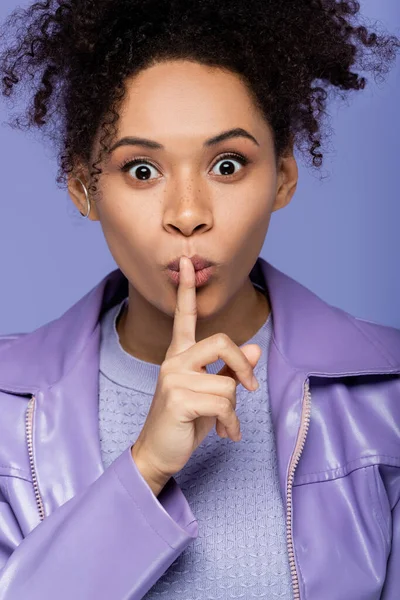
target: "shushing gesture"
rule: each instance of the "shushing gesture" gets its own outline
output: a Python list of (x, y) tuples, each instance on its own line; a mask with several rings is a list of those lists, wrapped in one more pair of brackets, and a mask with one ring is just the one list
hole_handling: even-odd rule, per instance
[[(236, 386), (241, 383), (252, 392), (259, 387), (252, 384), (253, 370), (261, 355), (261, 349), (256, 343), (239, 348), (226, 334), (218, 333), (196, 343), (195, 336), (197, 317), (195, 270), (190, 258), (180, 257), (180, 276), (171, 342), (161, 367), (154, 396), (145, 422), (136, 442), (132, 448), (132, 457), (155, 493), (159, 493), (169, 478), (181, 470), (189, 460), (192, 454), (214, 426), (221, 437), (229, 437), (234, 441), (241, 441), (240, 425), (236, 412)], [(204, 366), (221, 358), (226, 363), (218, 374), (208, 374)]]

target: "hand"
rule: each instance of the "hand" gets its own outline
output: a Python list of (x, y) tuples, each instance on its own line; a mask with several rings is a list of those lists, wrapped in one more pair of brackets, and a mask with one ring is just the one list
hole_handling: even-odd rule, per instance
[[(226, 334), (218, 333), (196, 343), (195, 336), (197, 316), (195, 271), (191, 260), (182, 256), (180, 263), (180, 281), (178, 287), (172, 339), (161, 367), (154, 396), (145, 422), (136, 442), (132, 448), (132, 456), (139, 463), (146, 466), (148, 477), (161, 488), (170, 478), (184, 467), (194, 451), (209, 433), (212, 427), (216, 424), (216, 432), (222, 437), (229, 437), (234, 441), (240, 441), (240, 424), (236, 414), (236, 388), (239, 382), (252, 391), (258, 388), (252, 386), (253, 370), (261, 355), (261, 349), (256, 343), (239, 348)], [(221, 358), (226, 363), (218, 374), (208, 374), (204, 366)]]

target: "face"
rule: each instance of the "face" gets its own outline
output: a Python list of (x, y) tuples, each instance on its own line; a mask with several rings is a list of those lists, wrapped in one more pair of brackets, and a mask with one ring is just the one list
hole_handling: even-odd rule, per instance
[[(198, 320), (205, 319), (218, 313), (243, 287), (263, 245), (272, 212), (288, 204), (294, 192), (297, 181), (297, 166), (292, 154), (283, 160), (277, 169), (270, 127), (256, 107), (244, 83), (234, 73), (188, 61), (172, 61), (151, 66), (127, 82), (127, 95), (121, 112), (116, 143), (127, 136), (145, 138), (163, 146), (158, 148), (137, 144), (121, 144), (111, 152), (98, 183), (102, 201), (92, 205), (90, 219), (99, 220), (111, 253), (117, 264), (139, 296), (166, 315), (174, 316), (177, 287), (168, 276), (167, 264), (177, 257), (199, 255), (215, 263), (214, 274), (205, 285), (197, 289)], [(234, 129), (241, 130), (240, 134), (212, 143), (207, 141), (220, 134)], [(85, 213), (84, 196), (72, 192), (76, 206)]]

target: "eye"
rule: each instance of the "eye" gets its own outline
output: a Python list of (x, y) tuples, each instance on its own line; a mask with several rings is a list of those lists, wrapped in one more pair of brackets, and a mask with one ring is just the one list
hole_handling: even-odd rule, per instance
[(238, 163), (242, 166), (247, 165), (250, 161), (242, 155), (229, 153), (225, 155), (216, 162), (213, 169), (219, 164), (220, 173), (216, 173), (219, 175), (226, 176), (236, 175), (237, 171), (235, 173), (234, 162)]
[[(159, 170), (151, 163), (146, 159), (138, 157), (135, 159), (124, 162), (119, 168), (124, 172), (133, 172), (132, 178), (137, 180), (146, 182), (152, 180), (151, 175), (151, 170), (159, 173)], [(220, 173), (215, 173), (226, 178), (236, 174), (234, 164), (235, 162), (240, 164), (241, 166), (245, 166), (250, 163), (250, 160), (239, 154), (229, 153), (224, 155), (214, 164), (213, 169), (220, 164)]]
[(136, 158), (136, 159), (123, 163), (120, 167), (123, 172), (127, 172), (133, 169), (133, 173), (137, 176), (133, 179), (137, 178), (140, 181), (147, 181), (151, 179), (151, 169), (157, 172), (159, 170), (146, 160), (140, 158)]

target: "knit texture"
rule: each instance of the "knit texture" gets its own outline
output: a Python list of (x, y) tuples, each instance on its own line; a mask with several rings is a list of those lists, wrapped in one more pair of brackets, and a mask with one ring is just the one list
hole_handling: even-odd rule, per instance
[[(239, 383), (237, 390), (237, 414), (241, 424), (242, 440), (238, 442), (220, 438), (214, 428), (197, 448), (183, 469), (173, 477), (182, 490), (199, 524), (199, 535), (180, 555), (143, 598), (156, 598), (190, 600), (222, 600), (260, 598), (269, 600), (293, 598), (286, 543), (285, 513), (279, 486), (274, 433), (271, 420), (267, 382), (267, 359), (273, 324), (271, 313), (265, 323), (247, 343), (258, 343), (263, 353), (254, 371), (261, 387), (255, 392), (250, 392)], [(115, 325), (128, 297), (103, 315), (101, 323), (99, 390), (99, 424), (102, 458), (105, 469), (129, 446), (135, 442), (144, 424), (156, 387), (160, 366), (139, 360), (123, 350)], [(206, 366), (207, 372), (215, 374), (226, 364), (220, 359)]]

